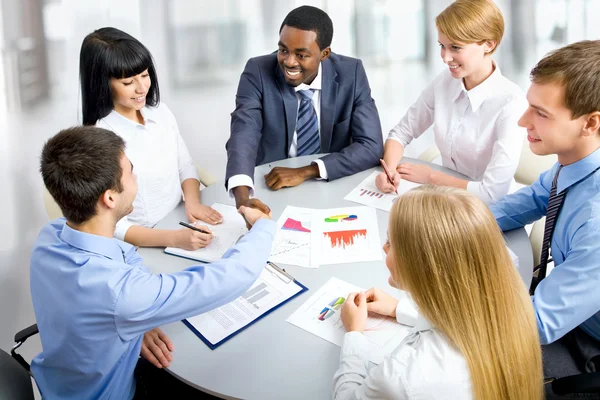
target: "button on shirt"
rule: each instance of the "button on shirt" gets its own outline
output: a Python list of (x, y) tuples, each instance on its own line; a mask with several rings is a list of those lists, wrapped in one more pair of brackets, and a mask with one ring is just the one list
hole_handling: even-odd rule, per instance
[(126, 155), (133, 163), (138, 185), (138, 191), (133, 204), (134, 209), (132, 213), (118, 222), (115, 232), (115, 237), (124, 241), (127, 230), (133, 225), (153, 227), (179, 204), (182, 198), (182, 191), (181, 184), (187, 179), (199, 179), (197, 170), (180, 133), (174, 116), (164, 103), (160, 103), (157, 107), (145, 107), (140, 110), (145, 123), (143, 125), (124, 117), (114, 110), (107, 116), (97, 122), (96, 126), (113, 131), (126, 141)]
[(135, 392), (134, 370), (140, 354), (144, 333), (158, 326), (200, 314), (230, 302), (245, 292), (259, 276), (269, 256), (275, 229), (275, 222), (263, 219), (257, 221), (251, 230), (217, 262), (193, 267), (173, 274), (151, 274), (143, 265), (133, 246), (118, 240), (81, 232), (70, 228), (62, 218), (49, 223), (41, 230), (34, 247), (31, 259), (30, 281), (33, 304), (42, 344), (42, 352), (32, 360), (31, 369), (44, 399), (131, 399)]
[[(413, 326), (409, 334), (399, 346), (377, 366), (369, 369), (368, 352), (372, 345), (361, 332), (350, 332), (345, 335), (340, 358), (340, 366), (334, 377), (333, 399), (338, 400), (411, 399), (423, 399), (444, 398), (456, 400), (473, 398), (469, 369), (465, 358), (446, 338), (423, 317), (418, 314), (414, 305), (412, 311), (406, 311), (409, 307), (400, 305), (406, 301), (401, 299), (397, 313), (398, 322)], [(407, 321), (406, 313), (410, 314)]]
[[(578, 326), (597, 340), (600, 340), (600, 292), (598, 288), (600, 281), (600, 171), (596, 170), (600, 165), (600, 149), (572, 164), (563, 166), (558, 178), (557, 194), (568, 189), (564, 203), (557, 220), (551, 243), (551, 254), (555, 266), (553, 270), (537, 287), (532, 297), (541, 343), (546, 344), (554, 342)], [(547, 205), (553, 179), (559, 167), (558, 163), (551, 169), (541, 174), (538, 180), (532, 185), (505, 197), (490, 207), (501, 229), (508, 230), (519, 228), (531, 223), (546, 215)]]
[[(321, 73), (322, 67), (319, 63), (318, 71), (312, 83), (309, 85), (303, 83), (294, 88), (296, 95), (298, 98), (298, 108), (300, 105), (300, 95), (297, 93), (301, 90), (308, 90), (313, 89), (314, 93), (312, 97), (312, 103), (316, 113), (320, 125), (320, 115), (320, 99), (322, 84), (322, 75)], [(228, 182), (228, 185), (230, 196), (233, 196), (232, 189), (239, 186), (249, 186), (251, 195), (253, 195), (254, 190), (253, 179), (247, 175), (239, 174), (231, 177)], [(298, 153), (297, 135), (297, 131), (294, 131), (292, 143), (287, 156), (290, 158), (296, 157)], [(326, 168), (323, 162), (319, 159), (312, 161), (318, 165), (320, 179), (328, 180), (328, 176)]]
[(440, 152), (443, 165), (464, 175), (474, 181), (468, 183), (467, 190), (473, 193), (487, 203), (497, 200), (508, 193), (512, 179), (517, 167), (525, 134), (524, 128), (518, 127), (517, 122), (527, 107), (525, 96), (521, 89), (502, 75), (499, 68), (494, 64), (495, 70), (485, 81), (471, 90), (467, 91), (462, 80), (453, 78), (448, 70), (444, 71), (433, 80), (407, 112), (400, 122), (390, 131), (388, 139), (395, 140), (405, 147), (412, 141), (432, 126), (436, 145)]

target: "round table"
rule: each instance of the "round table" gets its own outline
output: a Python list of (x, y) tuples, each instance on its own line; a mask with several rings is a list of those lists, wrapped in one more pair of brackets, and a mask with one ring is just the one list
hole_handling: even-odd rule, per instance
[[(183, 381), (205, 392), (227, 399), (303, 399), (330, 399), (332, 394), (332, 378), (338, 367), (340, 347), (286, 322), (287, 318), (332, 276), (366, 289), (376, 285), (393, 295), (395, 289), (387, 284), (389, 272), (382, 261), (322, 266), (317, 269), (283, 265), (297, 280), (308, 287), (309, 291), (288, 302), (213, 351), (180, 321), (161, 327), (173, 342), (175, 349), (169, 371)], [(255, 195), (270, 207), (275, 222), (287, 205), (315, 208), (333, 208), (357, 205), (342, 198), (371, 173), (373, 169), (330, 182), (314, 180), (307, 181), (296, 187), (273, 191), (266, 187), (263, 177), (274, 166), (298, 167), (307, 165), (318, 155), (281, 160), (255, 168)], [(167, 255), (159, 248), (140, 248), (139, 252), (148, 268), (154, 273), (165, 273), (178, 271), (193, 265), (194, 261)], [(505, 233), (506, 243), (519, 258), (521, 276), (528, 286), (531, 279), (533, 259), (528, 236), (523, 228)], [(215, 202), (234, 205), (234, 201), (225, 190), (222, 181), (203, 190), (201, 198), (203, 204), (211, 205)], [(171, 229), (178, 228), (178, 221), (186, 219), (184, 207), (180, 205), (158, 224), (156, 228)], [(385, 242), (389, 213), (377, 209), (377, 215), (381, 242)], [(459, 177), (465, 178), (454, 171), (429, 163), (432, 168)], [(404, 158), (403, 162), (424, 163), (418, 160)]]

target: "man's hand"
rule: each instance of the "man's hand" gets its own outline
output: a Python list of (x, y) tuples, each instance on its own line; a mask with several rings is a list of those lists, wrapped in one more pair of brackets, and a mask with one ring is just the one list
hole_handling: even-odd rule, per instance
[(376, 288), (371, 288), (365, 292), (367, 304), (367, 310), (378, 314), (391, 317), (395, 319), (396, 317), (396, 309), (399, 301), (390, 295), (386, 293), (380, 289)]
[(293, 187), (298, 185), (309, 179), (318, 177), (319, 173), (318, 164), (312, 164), (306, 167), (296, 168), (276, 167), (271, 170), (268, 174), (264, 175), (266, 185), (273, 190), (278, 190), (285, 187)]
[(141, 356), (158, 368), (168, 367), (172, 359), (171, 352), (175, 349), (169, 338), (158, 328), (155, 328), (147, 332), (144, 335), (141, 352)]
[(394, 184), (394, 185), (390, 184), (387, 175), (383, 172), (379, 174), (376, 178), (376, 185), (379, 190), (384, 193), (392, 193), (396, 191), (400, 183), (401, 179), (400, 174), (395, 170), (391, 170), (391, 174)]
[(271, 214), (269, 213), (268, 215), (256, 208), (242, 206), (237, 210), (243, 216), (245, 220), (247, 225), (249, 225), (248, 230), (255, 224), (257, 220), (262, 219), (271, 219)]
[(403, 163), (398, 166), (396, 170), (400, 174), (401, 178), (412, 182), (425, 184), (430, 183), (431, 178), (432, 170), (429, 166), (418, 164)]
[(189, 202), (191, 203), (185, 202), (186, 215), (189, 221), (193, 223), (199, 220), (213, 225), (221, 223), (223, 219), (222, 215), (218, 212), (210, 207), (196, 202)]
[(347, 297), (341, 309), (340, 316), (345, 329), (348, 333), (354, 331), (363, 332), (365, 327), (366, 322), (368, 315), (366, 297), (364, 293), (350, 293)]

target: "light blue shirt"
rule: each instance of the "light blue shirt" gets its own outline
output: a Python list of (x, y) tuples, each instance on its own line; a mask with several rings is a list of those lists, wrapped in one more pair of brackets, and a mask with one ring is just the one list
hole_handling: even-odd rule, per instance
[[(551, 255), (554, 261), (555, 268), (537, 287), (532, 297), (541, 343), (546, 344), (554, 342), (578, 326), (597, 340), (600, 339), (600, 170), (594, 172), (600, 165), (600, 148), (583, 159), (562, 168), (557, 183), (557, 194), (568, 189), (564, 204), (557, 220), (551, 244)], [(559, 167), (558, 162), (548, 171), (544, 172), (534, 184), (504, 198), (490, 207), (501, 229), (508, 230), (522, 227), (535, 221), (546, 215), (547, 205), (553, 179)]]
[(151, 274), (143, 265), (133, 246), (119, 240), (85, 233), (70, 228), (62, 218), (51, 222), (42, 229), (35, 244), (31, 259), (31, 293), (43, 350), (32, 362), (31, 369), (44, 399), (131, 399), (135, 391), (134, 371), (141, 351), (143, 334), (155, 327), (206, 312), (229, 302), (244, 293), (259, 276), (269, 256), (275, 231), (275, 222), (264, 219), (259, 220), (249, 232), (217, 262), (193, 267), (173, 274)]

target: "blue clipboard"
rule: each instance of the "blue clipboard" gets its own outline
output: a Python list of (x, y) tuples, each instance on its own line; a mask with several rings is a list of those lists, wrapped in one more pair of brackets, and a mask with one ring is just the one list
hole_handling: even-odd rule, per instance
[(203, 335), (189, 322), (185, 319), (181, 321), (206, 344), (212, 351), (227, 341), (272, 312), (308, 290), (308, 288), (299, 282), (283, 269), (282, 269), (273, 263), (267, 262), (274, 269), (279, 273), (289, 278), (289, 283), (295, 284), (300, 287), (300, 291), (268, 310), (258, 317), (240, 328), (218, 342), (214, 344), (212, 343)]

